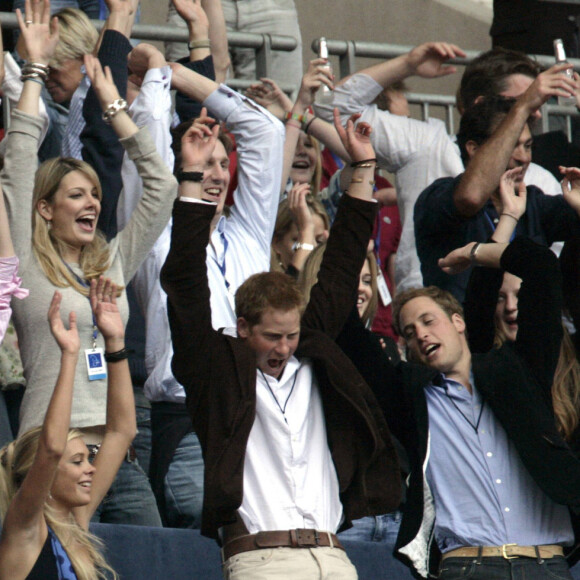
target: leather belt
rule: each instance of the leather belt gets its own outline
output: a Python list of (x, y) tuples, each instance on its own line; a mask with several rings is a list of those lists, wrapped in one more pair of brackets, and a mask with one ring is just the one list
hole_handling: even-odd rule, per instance
[[(89, 461), (92, 463), (96, 457), (102, 444), (86, 444), (89, 452)], [(125, 462), (132, 463), (137, 459), (137, 454), (135, 448), (131, 445), (130, 445), (124, 458)]]
[(270, 531), (259, 532), (255, 534), (244, 535), (228, 541), (222, 548), (222, 557), (224, 562), (239, 553), (263, 549), (283, 547), (300, 548), (332, 547), (344, 550), (344, 548), (335, 534), (311, 529), (296, 529), (292, 530)]
[(522, 546), (515, 544), (505, 544), (501, 546), (485, 547), (463, 547), (452, 550), (442, 555), (442, 560), (452, 557), (467, 557), (471, 558), (484, 557), (502, 557), (505, 559), (511, 559), (521, 557), (549, 559), (556, 556), (563, 556), (563, 549), (561, 545)]

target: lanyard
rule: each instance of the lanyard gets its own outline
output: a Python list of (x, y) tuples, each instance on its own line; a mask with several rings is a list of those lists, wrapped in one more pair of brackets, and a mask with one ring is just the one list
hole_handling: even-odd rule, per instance
[[(493, 236), (493, 232), (496, 230), (496, 225), (487, 212), (487, 211), (484, 210), (484, 214), (492, 230), (492, 234)], [(514, 230), (510, 238), (510, 243), (515, 237), (516, 235), (516, 231), (514, 227)]]
[[(98, 327), (97, 326), (96, 319), (91, 306), (92, 322), (93, 327), (92, 332), (92, 346), (93, 350), (97, 348)], [(79, 284), (85, 288), (90, 288), (90, 284), (84, 279), (79, 277), (63, 259), (63, 262), (69, 271)], [(87, 297), (90, 305), (90, 298), (88, 295)]]

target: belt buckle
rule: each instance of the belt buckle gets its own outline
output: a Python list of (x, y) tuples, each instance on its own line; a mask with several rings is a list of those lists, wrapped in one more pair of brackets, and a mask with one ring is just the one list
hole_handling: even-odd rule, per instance
[(508, 544), (504, 544), (501, 546), (502, 556), (502, 557), (507, 560), (514, 559), (518, 558), (518, 556), (509, 556), (506, 551), (506, 548), (513, 546), (517, 546), (517, 543), (512, 543)]
[[(318, 547), (320, 543), (320, 538), (317, 530), (307, 529), (296, 529), (292, 531), (295, 533), (296, 542), (297, 547)], [(314, 534), (314, 541), (305, 538)]]

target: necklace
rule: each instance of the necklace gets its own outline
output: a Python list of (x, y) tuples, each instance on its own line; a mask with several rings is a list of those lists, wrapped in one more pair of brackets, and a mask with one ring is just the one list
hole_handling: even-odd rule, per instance
[(472, 428), (476, 434), (478, 434), (478, 430), (482, 416), (483, 411), (485, 402), (482, 398), (481, 406), (478, 418), (475, 426), (471, 421), (461, 410), (450, 395), (448, 389), (448, 385), (445, 384), (444, 387), (446, 396), (448, 397), (452, 404), (460, 414), (467, 422)]
[(261, 368), (259, 370), (265, 382), (267, 387), (284, 418), (284, 421), (288, 424), (285, 414), (286, 408), (289, 400), (292, 394), (297, 380), (297, 376), (300, 368), (295, 371), (292, 385), (289, 393), (285, 401), (283, 406), (281, 406), (266, 377)]

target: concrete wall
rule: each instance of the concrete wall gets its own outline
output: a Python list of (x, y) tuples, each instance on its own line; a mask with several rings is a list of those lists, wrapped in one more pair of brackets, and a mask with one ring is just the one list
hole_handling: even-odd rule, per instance
[[(304, 46), (303, 55), (305, 64), (314, 56), (310, 48), (312, 40), (321, 36), (334, 39), (346, 39), (409, 45), (415, 45), (428, 40), (444, 40), (458, 44), (465, 49), (484, 50), (490, 47), (488, 32), (491, 20), (491, 10), (485, 5), (473, 0), (296, 0)], [(411, 91), (453, 94), (458, 80), (454, 77), (431, 81), (413, 79), (408, 83)], [(168, 0), (142, 0), (142, 23), (161, 24), (165, 21)], [(360, 69), (372, 61), (360, 59)]]

